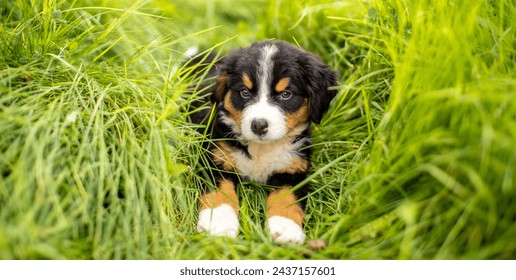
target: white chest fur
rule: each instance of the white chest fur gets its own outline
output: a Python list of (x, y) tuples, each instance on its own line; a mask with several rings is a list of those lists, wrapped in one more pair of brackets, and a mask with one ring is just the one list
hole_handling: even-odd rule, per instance
[(296, 143), (292, 144), (290, 140), (281, 140), (271, 143), (250, 143), (248, 147), (249, 156), (240, 151), (236, 151), (233, 156), (236, 160), (236, 167), (239, 174), (247, 179), (260, 183), (265, 183), (271, 174), (276, 171), (288, 168), (292, 163), (293, 160), (298, 156), (296, 152), (300, 143)]

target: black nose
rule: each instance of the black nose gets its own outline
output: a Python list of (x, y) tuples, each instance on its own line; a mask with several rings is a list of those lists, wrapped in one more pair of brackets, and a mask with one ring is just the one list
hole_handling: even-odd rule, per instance
[(268, 124), (267, 120), (263, 119), (254, 119), (251, 124), (251, 128), (254, 133), (260, 136), (266, 133), (268, 129)]

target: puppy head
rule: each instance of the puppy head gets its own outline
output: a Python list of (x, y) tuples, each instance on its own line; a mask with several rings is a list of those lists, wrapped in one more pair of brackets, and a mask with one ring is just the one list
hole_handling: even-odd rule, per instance
[(225, 58), (219, 67), (220, 73), (212, 94), (212, 101), (218, 103), (222, 113), (222, 119), (242, 140), (262, 142), (273, 141), (298, 135), (307, 128), (310, 122), (319, 123), (336, 93), (337, 78), (335, 72), (328, 68), (319, 58), (292, 45), (281, 41), (262, 41), (245, 48), (234, 51)]

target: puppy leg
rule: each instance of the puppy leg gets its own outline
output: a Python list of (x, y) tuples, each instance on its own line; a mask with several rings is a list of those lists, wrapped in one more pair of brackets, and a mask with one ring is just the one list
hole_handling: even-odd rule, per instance
[(206, 194), (201, 197), (201, 208), (197, 228), (198, 232), (206, 231), (212, 235), (221, 236), (236, 237), (239, 229), (239, 224), (238, 217), (239, 213), (238, 206), (239, 206), (234, 184), (231, 180), (225, 179), (220, 179), (218, 183), (218, 190)]
[(267, 212), (269, 231), (274, 241), (279, 244), (302, 244), (306, 238), (302, 228), (303, 219), (305, 214), (301, 206), (297, 202), (297, 197), (287, 188), (282, 188), (271, 193), (268, 198), (267, 203)]

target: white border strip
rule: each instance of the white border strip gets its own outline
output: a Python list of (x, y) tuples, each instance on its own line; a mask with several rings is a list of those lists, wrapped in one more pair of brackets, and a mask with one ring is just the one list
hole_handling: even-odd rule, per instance
[[(161, 280), (176, 279), (200, 279), (204, 280), (219, 279), (261, 279), (351, 279), (400, 280), (427, 279), (431, 280), (454, 279), (509, 279), (516, 274), (516, 261), (328, 261), (320, 261), (0, 261), (0, 269), (1, 279), (35, 279), (70, 280), (85, 279), (92, 280), (107, 279), (111, 280), (122, 279), (157, 279)], [(262, 271), (264, 275), (243, 275), (244, 270), (255, 272)], [(239, 273), (241, 275), (230, 275)]]

